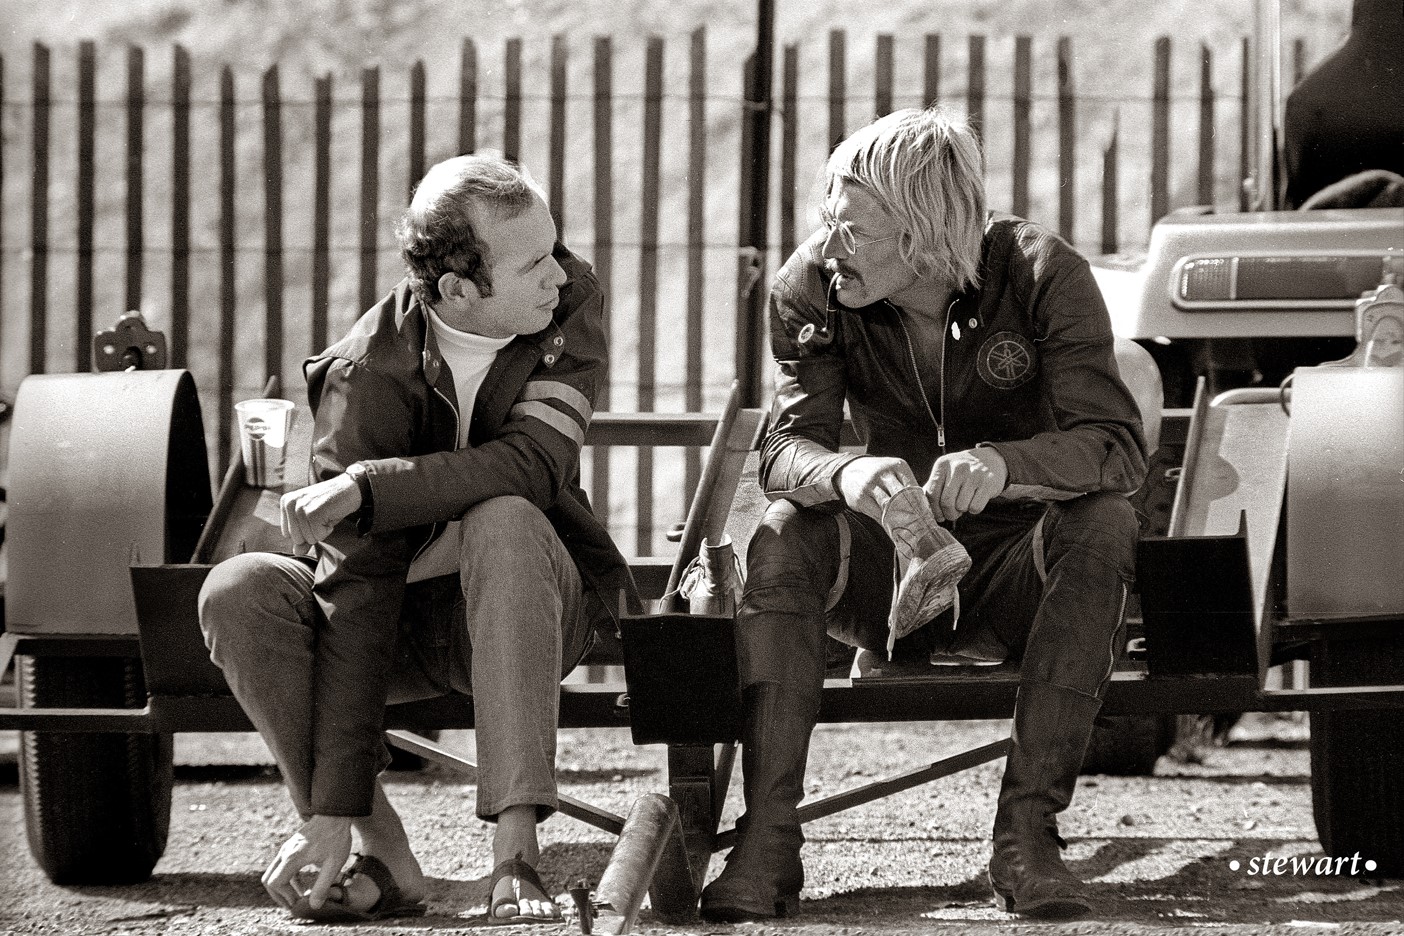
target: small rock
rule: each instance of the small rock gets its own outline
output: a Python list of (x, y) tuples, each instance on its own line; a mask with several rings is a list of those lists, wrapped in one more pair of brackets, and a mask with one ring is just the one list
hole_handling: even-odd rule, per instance
[(1122, 816), (1119, 821), (1121, 825), (1128, 826), (1133, 826), (1137, 823), (1133, 816), (1127, 814)]

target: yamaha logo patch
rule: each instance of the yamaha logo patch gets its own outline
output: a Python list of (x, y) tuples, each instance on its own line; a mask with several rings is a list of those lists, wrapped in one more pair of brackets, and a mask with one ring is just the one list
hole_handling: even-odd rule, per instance
[(1031, 380), (1036, 374), (1036, 354), (1032, 343), (1022, 335), (1009, 331), (1000, 331), (991, 336), (983, 343), (977, 356), (977, 370), (982, 380), (996, 389), (1013, 389)]

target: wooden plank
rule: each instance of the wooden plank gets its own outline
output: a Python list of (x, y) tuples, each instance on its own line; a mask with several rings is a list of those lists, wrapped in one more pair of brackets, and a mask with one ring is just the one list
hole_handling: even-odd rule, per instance
[(144, 52), (140, 46), (129, 46), (127, 61), (127, 94), (126, 117), (127, 141), (126, 176), (126, 265), (124, 309), (139, 311), (141, 304), (144, 239), (143, 205), (144, 121), (145, 98), (144, 83)]
[(220, 155), (220, 217), (219, 221), (220, 291), (218, 429), (218, 465), (225, 466), (230, 460), (234, 382), (234, 368), (236, 297), (236, 104), (234, 75), (230, 66), (224, 65), (220, 77), (219, 139)]
[(548, 192), (550, 212), (555, 220), (559, 237), (564, 237), (565, 219), (564, 201), (565, 191), (565, 156), (568, 47), (566, 36), (558, 34), (552, 37), (551, 58), (551, 102), (548, 171), (549, 175)]
[(878, 34), (876, 38), (874, 92), (875, 116), (884, 116), (892, 112), (893, 108), (894, 57), (893, 38), (892, 34)]
[(1207, 43), (1201, 42), (1199, 118), (1199, 136), (1197, 202), (1201, 205), (1214, 205), (1214, 191), (1215, 131), (1214, 122), (1215, 96), (1212, 81), (1212, 52)]
[(262, 90), (264, 152), (264, 224), (265, 378), (282, 374), (284, 334), (283, 321), (284, 272), (283, 267), (283, 192), (281, 101), (278, 67), (275, 62), (263, 75)]
[[(663, 80), (663, 39), (651, 35), (647, 41), (645, 69), (642, 181), (640, 197), (639, 319), (637, 337), (637, 408), (641, 411), (653, 411), (656, 401), (656, 332), (658, 273), (658, 249)], [(637, 452), (636, 495), (636, 554), (652, 554), (653, 498), (653, 454), (650, 448), (642, 448)]]
[(937, 103), (940, 96), (940, 78), (941, 74), (940, 61), (941, 39), (940, 35), (935, 33), (927, 33), (924, 38), (923, 69), (923, 102), (927, 106)]
[(986, 82), (986, 67), (985, 63), (986, 37), (982, 35), (971, 35), (968, 40), (967, 115), (972, 126), (978, 137), (983, 137), (983, 128), (985, 116)]
[(172, 133), (171, 236), (172, 242), (170, 363), (175, 369), (188, 367), (190, 271), (190, 117), (192, 81), (189, 52), (184, 47), (177, 45), (173, 49), (172, 80)]
[(1241, 44), (1239, 164), (1238, 180), (1239, 211), (1248, 211), (1250, 206), (1250, 195), (1249, 188), (1245, 183), (1250, 177), (1253, 171), (1251, 159), (1251, 142), (1253, 130), (1252, 73), (1253, 60), (1251, 43), (1249, 37), (1242, 37)]
[(1031, 149), (1032, 72), (1031, 37), (1024, 35), (1016, 36), (1013, 101), (1014, 144), (1013, 148), (1012, 199), (1013, 214), (1026, 218), (1029, 213), (1029, 188)]
[(1155, 41), (1151, 157), (1151, 209), (1150, 220), (1152, 224), (1169, 213), (1169, 133), (1170, 89), (1170, 37), (1162, 36)]
[[(686, 357), (684, 387), (684, 409), (690, 412), (701, 411), (703, 404), (703, 321), (705, 313), (705, 231), (706, 225), (705, 190), (707, 161), (706, 84), (706, 28), (700, 25), (691, 33), (689, 79), (688, 224), (686, 308)], [(684, 454), (684, 511), (691, 500), (701, 469), (701, 455), (697, 448), (689, 447)]]
[(314, 134), (313, 244), (311, 264), (310, 354), (327, 347), (329, 316), (331, 180), (331, 120), (333, 111), (332, 74), (328, 73), (315, 81)]
[(50, 50), (36, 41), (33, 46), (33, 99), (31, 218), (30, 311), (30, 373), (44, 373), (46, 361), (48, 264), (49, 177), (51, 89), (51, 71)]
[(377, 300), (377, 286), (379, 186), (378, 161), (380, 117), (379, 69), (377, 65), (362, 69), (362, 122), (361, 145), (359, 309), (369, 309)]
[[(603, 327), (608, 341), (610, 318), (610, 286), (612, 278), (613, 244), (612, 85), (612, 39), (608, 36), (596, 36), (593, 42), (593, 219), (594, 267), (604, 294)], [(593, 446), (591, 454), (591, 499), (594, 512), (602, 523), (607, 523), (610, 510), (610, 457), (606, 446)], [(597, 391), (595, 405), (597, 410), (607, 410), (610, 404), (611, 388), (607, 380)]]
[(828, 65), (829, 83), (828, 137), (830, 151), (846, 137), (846, 35), (843, 29), (833, 29), (829, 35), (829, 61)]
[(1100, 253), (1105, 254), (1115, 254), (1118, 249), (1118, 158), (1119, 136), (1119, 111), (1114, 116), (1113, 127), (1110, 141), (1103, 154), (1101, 195), (1102, 200)]
[(477, 97), (478, 85), (476, 45), (471, 38), (463, 38), (460, 59), (458, 153), (465, 154), (474, 152), (477, 147), (476, 137)]
[(781, 122), (781, 140), (779, 196), (780, 200), (779, 235), (782, 258), (788, 258), (797, 247), (796, 223), (797, 199), (798, 101), (798, 45), (789, 43), (783, 50)]
[(1059, 37), (1057, 45), (1057, 60), (1059, 147), (1059, 227), (1060, 235), (1071, 242), (1074, 238), (1076, 203), (1076, 154), (1077, 132), (1076, 103), (1071, 45), (1069, 37)]
[(93, 334), (93, 249), (95, 213), (96, 59), (95, 42), (86, 39), (79, 46), (78, 76), (76, 218), (75, 332), (73, 350), (73, 371), (84, 372), (91, 368), (91, 345)]
[(406, 194), (406, 203), (412, 198), (415, 188), (426, 172), (426, 75), (424, 62), (421, 58), (413, 63), (410, 70), (410, 97), (408, 155), (408, 176)]
[(522, 40), (518, 38), (511, 38), (506, 41), (505, 56), (504, 129), (503, 144), (503, 152), (508, 160), (517, 161), (520, 157), (521, 121), (522, 99)]

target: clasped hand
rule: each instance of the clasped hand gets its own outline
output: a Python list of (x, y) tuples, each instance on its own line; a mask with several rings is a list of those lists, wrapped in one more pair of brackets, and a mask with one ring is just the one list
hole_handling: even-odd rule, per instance
[[(1001, 455), (994, 448), (982, 447), (945, 455), (937, 459), (923, 488), (937, 520), (952, 521), (966, 513), (980, 513), (991, 499), (1003, 491), (1007, 480), (1007, 468)], [(881, 522), (883, 505), (902, 488), (919, 484), (906, 460), (880, 456), (863, 456), (844, 465), (836, 479), (840, 495), (847, 506)]]
[[(261, 880), (268, 893), (282, 906), (292, 909), (304, 895), (313, 909), (321, 909), (349, 857), (352, 844), (350, 817), (314, 815), (305, 822), (299, 830), (283, 844), (274, 860), (265, 871)], [(309, 866), (317, 869), (315, 881), (305, 894), (301, 887), (300, 872)]]
[(295, 547), (314, 545), (327, 537), (335, 525), (361, 507), (360, 490), (354, 479), (342, 474), (283, 495), (280, 502), (282, 533), (291, 539)]

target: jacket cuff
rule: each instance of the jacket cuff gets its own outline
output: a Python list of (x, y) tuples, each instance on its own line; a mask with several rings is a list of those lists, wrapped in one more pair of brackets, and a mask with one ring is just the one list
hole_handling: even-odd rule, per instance
[(364, 536), (369, 533), (373, 523), (374, 505), (374, 494), (367, 467), (363, 462), (355, 462), (347, 467), (345, 474), (354, 480), (359, 490), (361, 501), (359, 508), (351, 515), (356, 521), (357, 534)]

